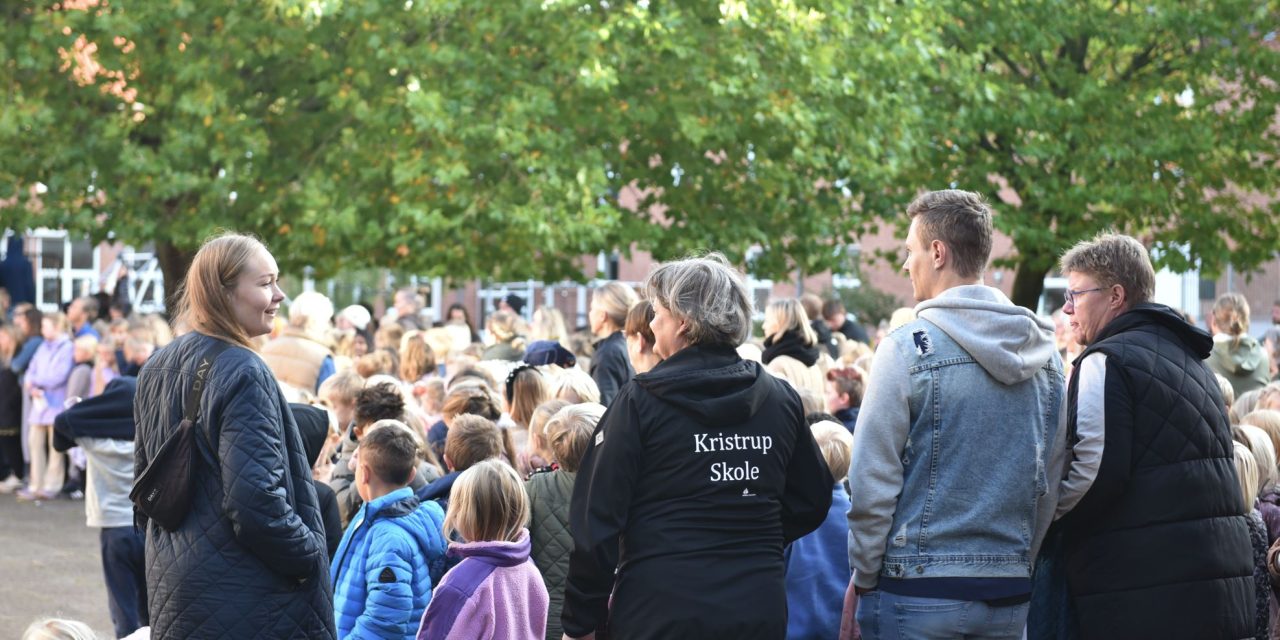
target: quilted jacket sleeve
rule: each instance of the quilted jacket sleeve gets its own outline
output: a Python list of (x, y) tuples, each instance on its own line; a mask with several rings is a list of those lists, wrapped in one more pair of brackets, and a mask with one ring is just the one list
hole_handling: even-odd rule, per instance
[(322, 538), (307, 526), (295, 510), (286, 488), (285, 469), (288, 459), (284, 443), (279, 389), (263, 368), (251, 367), (237, 372), (215, 399), (216, 408), (207, 414), (218, 426), (218, 447), (226, 515), (231, 520), (237, 540), (274, 571), (284, 576), (302, 579), (320, 574), (327, 555)]
[(362, 613), (357, 617), (350, 639), (404, 637), (412, 631), (410, 627), (418, 622), (414, 615), (414, 600), (412, 587), (415, 551), (413, 542), (403, 535), (396, 535), (385, 528), (376, 532), (385, 534), (373, 538), (368, 558), (364, 562), (367, 596)]

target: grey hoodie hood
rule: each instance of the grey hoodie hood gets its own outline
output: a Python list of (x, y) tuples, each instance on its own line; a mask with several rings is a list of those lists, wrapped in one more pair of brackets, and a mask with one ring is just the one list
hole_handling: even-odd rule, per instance
[(971, 355), (992, 377), (1006, 385), (1021, 382), (1030, 378), (1056, 355), (1052, 321), (1040, 318), (1027, 309), (1013, 304), (1000, 290), (982, 285), (966, 285), (949, 289), (933, 299), (922, 302), (915, 309), (917, 316), (936, 325)]

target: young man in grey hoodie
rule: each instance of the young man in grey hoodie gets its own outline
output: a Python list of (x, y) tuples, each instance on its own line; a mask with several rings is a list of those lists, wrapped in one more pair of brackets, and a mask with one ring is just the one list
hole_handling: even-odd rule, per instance
[(979, 194), (949, 189), (922, 195), (907, 207), (910, 223), (905, 264), (917, 301), (917, 319), (890, 334), (879, 343), (856, 429), (849, 479), (852, 489), (849, 554), (855, 573), (851, 587), (858, 595), (857, 620), (866, 639), (931, 637), (1020, 638), (1026, 619), (1033, 561), (1053, 514), (1058, 473), (1049, 471), (1052, 456), (1061, 457), (1058, 433), (1064, 375), (1051, 323), (1012, 303), (1001, 291), (981, 284), (992, 245), (992, 210)]

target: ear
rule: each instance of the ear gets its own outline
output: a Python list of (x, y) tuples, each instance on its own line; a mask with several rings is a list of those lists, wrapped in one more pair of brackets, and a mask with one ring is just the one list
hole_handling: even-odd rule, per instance
[(935, 270), (940, 270), (947, 264), (949, 256), (947, 246), (940, 240), (935, 239), (931, 241), (930, 250), (932, 264)]
[(410, 473), (404, 484), (408, 485), (412, 483), (416, 476), (416, 466), (411, 469)]
[(444, 454), (442, 457), (447, 471), (453, 471), (453, 465), (448, 455)]
[(1127, 293), (1121, 284), (1113, 284), (1108, 291), (1108, 302), (1110, 307), (1114, 309), (1123, 309), (1127, 304)]

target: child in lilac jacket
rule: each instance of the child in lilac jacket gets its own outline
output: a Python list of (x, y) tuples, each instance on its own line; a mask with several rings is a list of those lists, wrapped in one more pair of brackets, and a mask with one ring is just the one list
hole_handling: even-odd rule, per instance
[(542, 640), (544, 633), (549, 600), (543, 579), (529, 556), (531, 547), (527, 524), (531, 512), (521, 479), (510, 465), (495, 459), (474, 465), (459, 476), (453, 488), (444, 526), (446, 536), (453, 539), (455, 532), (468, 542), (451, 544), (448, 554), (463, 560), (448, 572), (437, 587), (422, 618), (416, 640), (456, 640), (486, 638), (497, 640)]

